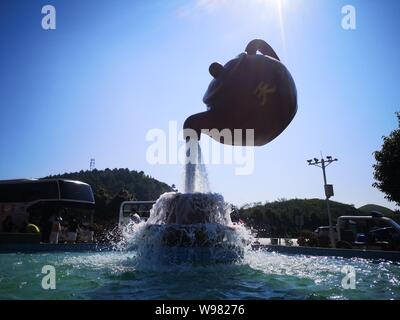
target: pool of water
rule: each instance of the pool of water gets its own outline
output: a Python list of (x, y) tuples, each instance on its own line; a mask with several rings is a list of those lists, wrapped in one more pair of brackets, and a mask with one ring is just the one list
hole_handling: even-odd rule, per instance
[[(400, 299), (400, 265), (385, 261), (372, 261), (361, 259), (349, 259), (329, 257), (315, 257), (296, 255), (286, 255), (263, 251), (248, 251), (241, 262), (222, 264), (191, 264), (165, 265), (142, 261), (137, 258), (135, 251), (125, 252), (61, 253), (31, 254), (0, 254), (0, 299)], [(53, 265), (56, 271), (56, 290), (44, 290), (41, 285), (43, 276), (41, 272), (44, 265)], [(355, 271), (356, 277), (356, 289), (345, 289), (342, 285), (344, 266)]]

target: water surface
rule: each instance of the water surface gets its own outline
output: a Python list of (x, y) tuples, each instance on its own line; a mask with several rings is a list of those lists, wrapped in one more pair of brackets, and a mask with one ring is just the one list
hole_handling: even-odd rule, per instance
[[(226, 264), (195, 265), (191, 264), (163, 265), (138, 260), (134, 251), (129, 252), (66, 253), (26, 254), (0, 254), (0, 299), (400, 299), (400, 265), (384, 261), (371, 261), (357, 258), (349, 259), (330, 257), (313, 257), (297, 255), (286, 255), (262, 251), (248, 251), (241, 262)], [(42, 275), (41, 270), (44, 265), (53, 265), (56, 270), (56, 289), (46, 291), (41, 288)], [(345, 275), (342, 271), (344, 266), (354, 267), (356, 274), (356, 289), (343, 289), (342, 280)]]

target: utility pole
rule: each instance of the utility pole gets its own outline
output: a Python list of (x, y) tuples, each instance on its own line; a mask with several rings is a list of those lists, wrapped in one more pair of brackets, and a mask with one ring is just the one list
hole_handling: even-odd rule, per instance
[(313, 158), (315, 159), (307, 160), (308, 164), (309, 165), (313, 165), (322, 168), (323, 174), (324, 183), (324, 187), (326, 199), (327, 210), (329, 223), (329, 236), (332, 249), (333, 248), (335, 248), (335, 244), (333, 232), (332, 218), (330, 210), (329, 199), (331, 197), (334, 195), (333, 186), (332, 184), (327, 184), (326, 171), (326, 167), (332, 163), (339, 160), (337, 158), (333, 159), (331, 156), (327, 156), (325, 160), (321, 154), (321, 159)]

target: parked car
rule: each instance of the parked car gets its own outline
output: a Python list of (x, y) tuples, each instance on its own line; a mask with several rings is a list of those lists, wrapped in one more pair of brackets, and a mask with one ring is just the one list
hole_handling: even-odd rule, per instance
[(371, 215), (367, 216), (342, 216), (337, 219), (338, 237), (337, 247), (348, 248), (360, 248), (372, 250), (400, 250), (400, 225), (391, 219), (378, 212), (371, 212)]
[[(319, 245), (324, 247), (330, 245), (329, 226), (319, 226), (314, 232), (318, 240)], [(332, 226), (334, 241), (336, 242), (338, 238), (337, 230), (335, 225), (333, 228)]]

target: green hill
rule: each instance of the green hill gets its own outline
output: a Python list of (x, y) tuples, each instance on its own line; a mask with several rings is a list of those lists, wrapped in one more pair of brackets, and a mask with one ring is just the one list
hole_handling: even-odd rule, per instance
[(172, 191), (172, 187), (147, 175), (142, 171), (138, 172), (133, 170), (125, 169), (108, 169), (101, 170), (84, 171), (60, 174), (46, 177), (47, 178), (61, 178), (81, 181), (90, 184), (93, 190), (95, 197), (95, 222), (107, 222), (116, 223), (118, 216), (119, 206), (123, 201), (130, 200), (157, 200), (160, 195), (168, 191)]
[(388, 215), (395, 214), (395, 212), (389, 208), (378, 205), (372, 204), (367, 204), (357, 209), (360, 211), (368, 214), (372, 211), (376, 211), (380, 212), (385, 215)]
[[(289, 200), (278, 201), (257, 205), (250, 207), (241, 207), (236, 213), (240, 219), (244, 220), (249, 225), (256, 229), (263, 230), (262, 236), (285, 237), (298, 237), (300, 229), (296, 222), (296, 216), (303, 216), (303, 224), (302, 230), (314, 231), (317, 227), (328, 225), (328, 219), (326, 205), (326, 201), (319, 199), (293, 199)], [(336, 217), (343, 215), (359, 215), (362, 213), (352, 205), (345, 204), (338, 202), (330, 201), (330, 207), (334, 223), (336, 223)]]
[[(312, 231), (321, 226), (327, 226), (328, 224), (326, 201), (321, 199), (292, 199), (278, 201), (262, 204), (247, 205), (235, 211), (233, 217), (243, 219), (247, 224), (255, 229), (262, 230), (260, 236), (283, 237), (297, 237), (301, 231), (296, 221), (300, 220), (295, 216), (302, 216), (303, 223), (302, 231)], [(333, 201), (330, 201), (330, 207), (334, 224), (336, 224), (337, 217), (343, 215), (364, 215), (375, 210), (400, 223), (400, 215), (385, 207), (374, 205), (367, 205), (357, 209), (352, 205), (342, 203)]]
[[(50, 176), (45, 178), (60, 178), (83, 181), (91, 185), (95, 195), (95, 222), (100, 223), (115, 223), (118, 218), (118, 212), (121, 202), (127, 200), (155, 200), (165, 192), (172, 191), (172, 187), (141, 172), (127, 169), (106, 169), (104, 170), (83, 171)], [(325, 200), (317, 199), (292, 199), (272, 202), (252, 204), (236, 209), (233, 214), (233, 219), (242, 219), (250, 226), (256, 229), (263, 230), (263, 236), (286, 237), (297, 237), (300, 231), (299, 227), (296, 223), (301, 215), (303, 222), (302, 230), (312, 231), (321, 226), (328, 225), (328, 220)], [(396, 215), (393, 211), (385, 207), (369, 204), (356, 209), (353, 205), (330, 201), (330, 206), (333, 219), (335, 224), (337, 216), (344, 215), (361, 215), (376, 210), (397, 221), (400, 221), (400, 215)]]

